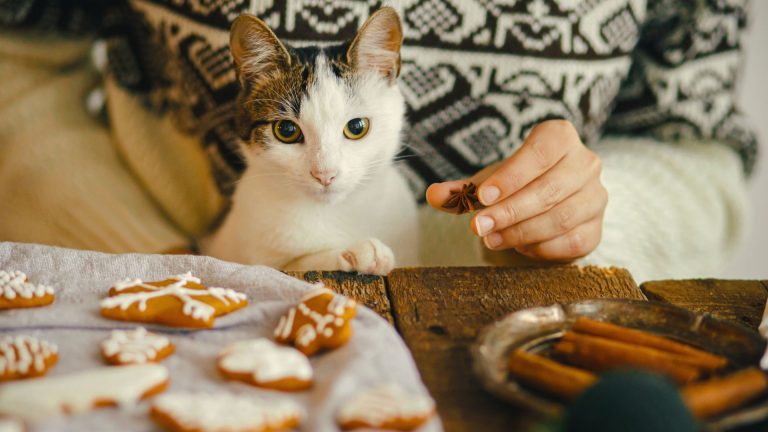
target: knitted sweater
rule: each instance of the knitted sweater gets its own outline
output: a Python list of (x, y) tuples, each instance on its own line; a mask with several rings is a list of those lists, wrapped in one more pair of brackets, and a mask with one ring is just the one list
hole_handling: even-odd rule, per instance
[[(568, 118), (604, 160), (604, 181), (611, 194), (602, 246), (587, 260), (629, 266), (640, 278), (695, 273), (702, 263), (719, 262), (737, 237), (744, 213), (743, 174), (751, 170), (756, 142), (735, 111), (732, 95), (738, 61), (739, 38), (746, 13), (743, 3), (675, 2), (659, 0), (483, 2), (411, 0), (401, 5), (406, 37), (401, 82), (409, 110), (405, 171), (418, 198), (430, 182), (465, 176), (514, 152), (532, 126), (548, 118)], [(374, 6), (364, 2), (327, 2), (307, 0), (236, 2), (174, 2), (139, 0), (112, 6), (31, 0), (0, 6), (0, 20), (15, 27), (41, 27), (77, 35), (101, 22), (111, 65), (106, 81), (111, 157), (97, 161), (104, 170), (133, 176), (129, 180), (82, 181), (89, 169), (68, 170), (64, 176), (44, 175), (39, 188), (17, 188), (22, 178), (39, 177), (31, 168), (43, 169), (34, 157), (47, 151), (42, 143), (29, 147), (29, 134), (3, 134), (1, 175), (11, 179), (0, 186), (0, 198), (22, 211), (0, 227), (0, 239), (35, 241), (107, 250), (156, 250), (183, 242), (184, 237), (201, 234), (219, 211), (243, 165), (234, 150), (231, 110), (236, 86), (226, 47), (228, 23), (243, 11), (260, 15), (292, 44), (349, 38)], [(474, 264), (483, 258), (467, 227), (448, 236), (442, 231), (465, 221), (424, 210), (425, 264)], [(4, 125), (33, 133), (44, 119), (49, 131), (76, 130), (66, 155), (57, 153), (58, 159), (82, 166), (84, 158), (96, 159), (84, 143), (94, 143), (93, 130), (102, 126), (58, 118), (52, 113)], [(90, 186), (108, 190), (114, 182), (144, 191), (142, 200), (106, 199), (106, 205), (89, 205)], [(23, 101), (37, 102), (21, 88), (4, 102), (7, 112), (20, 112)], [(60, 86), (56, 94), (78, 100), (87, 86)], [(39, 228), (41, 221), (35, 214), (72, 215)], [(0, 44), (0, 48), (18, 53), (28, 40)], [(94, 72), (81, 64), (66, 73), (92, 77)], [(26, 170), (14, 169), (6, 155), (14, 147), (13, 161), (24, 160)], [(61, 71), (43, 61), (34, 65), (52, 76)], [(6, 58), (6, 64), (29, 66), (29, 59)], [(53, 185), (63, 193), (38, 198)], [(624, 135), (623, 139), (601, 138), (603, 131)], [(443, 250), (460, 251), (461, 258), (440, 255)], [(126, 222), (138, 213), (147, 223)], [(696, 231), (698, 220), (712, 236)], [(677, 187), (657, 188), (661, 179)], [(78, 239), (81, 228), (92, 234)], [(681, 245), (661, 244), (653, 237)], [(115, 236), (133, 240), (117, 242)]]

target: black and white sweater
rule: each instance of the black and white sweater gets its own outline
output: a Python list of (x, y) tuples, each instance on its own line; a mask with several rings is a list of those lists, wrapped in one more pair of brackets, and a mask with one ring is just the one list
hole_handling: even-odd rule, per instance
[[(487, 165), (511, 155), (534, 125), (546, 119), (565, 118), (573, 122), (586, 143), (593, 144), (604, 134), (650, 136), (670, 144), (686, 138), (715, 140), (735, 150), (741, 158), (745, 172), (749, 174), (755, 161), (756, 139), (734, 105), (734, 88), (738, 80), (741, 38), (747, 15), (747, 1), (703, 0), (405, 0), (392, 2), (402, 13), (405, 34), (401, 86), (407, 102), (409, 125), (406, 137), (404, 170), (418, 197), (430, 183), (470, 175)], [(331, 42), (351, 38), (370, 12), (381, 6), (378, 0), (132, 0), (125, 2), (27, 0), (0, 4), (0, 23), (16, 27), (34, 27), (75, 33), (98, 29), (108, 42), (111, 70), (120, 86), (144, 97), (149, 108), (173, 114), (180, 129), (201, 137), (218, 183), (226, 194), (243, 167), (236, 150), (232, 111), (237, 85), (228, 50), (228, 29), (234, 18), (245, 11), (260, 16), (276, 30), (277, 35), (294, 44)]]

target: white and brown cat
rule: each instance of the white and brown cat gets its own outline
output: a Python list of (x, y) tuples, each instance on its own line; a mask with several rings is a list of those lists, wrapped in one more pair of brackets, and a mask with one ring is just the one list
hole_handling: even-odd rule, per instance
[(293, 48), (282, 43), (263, 21), (248, 15), (239, 16), (232, 26), (230, 45), (241, 87), (237, 102), (237, 126), (247, 167), (234, 192), (231, 208), (219, 229), (202, 242), (203, 253), (228, 260), (294, 270), (339, 270), (378, 274), (387, 274), (395, 264), (415, 265), (418, 247), (416, 206), (405, 180), (395, 167), (393, 160), (400, 147), (400, 135), (404, 120), (404, 101), (396, 82), (399, 74), (402, 31), (398, 14), (391, 8), (382, 8), (370, 16), (352, 41), (337, 46)]

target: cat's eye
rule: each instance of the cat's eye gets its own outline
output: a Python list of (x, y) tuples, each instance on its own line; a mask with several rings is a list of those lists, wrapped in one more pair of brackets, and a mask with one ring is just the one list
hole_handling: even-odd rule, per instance
[(368, 133), (370, 122), (368, 118), (354, 118), (349, 120), (345, 126), (343, 132), (345, 136), (349, 139), (354, 140), (358, 140), (365, 136)]
[(273, 123), (273, 135), (280, 141), (287, 144), (299, 143), (303, 138), (302, 131), (296, 123), (290, 120), (278, 120)]

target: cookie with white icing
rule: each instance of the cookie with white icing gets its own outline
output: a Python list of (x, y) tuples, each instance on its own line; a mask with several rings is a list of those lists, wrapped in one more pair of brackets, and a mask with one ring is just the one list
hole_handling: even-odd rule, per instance
[(147, 364), (106, 367), (75, 373), (7, 383), (0, 386), (0, 415), (35, 421), (60, 415), (81, 413), (103, 406), (131, 406), (143, 399), (164, 391), (170, 381), (168, 371), (164, 366), (152, 363)]
[(55, 365), (58, 359), (58, 350), (55, 344), (39, 340), (33, 337), (20, 335), (21, 336), (6, 336), (0, 339), (0, 382), (4, 381), (42, 376), (46, 374), (48, 370)]
[(182, 432), (266, 432), (279, 431), (298, 427), (304, 414), (298, 404), (286, 399), (266, 400), (226, 393), (175, 393), (160, 396), (153, 401), (150, 413), (152, 420), (171, 431)]
[(103, 356), (108, 363), (116, 365), (137, 364), (160, 361), (173, 353), (175, 348), (167, 337), (155, 333), (149, 332), (144, 327), (139, 327), (133, 330), (118, 330), (112, 331), (110, 337), (102, 342), (101, 347), (101, 351)]
[(244, 294), (228, 288), (208, 287), (202, 285), (200, 279), (188, 273), (155, 282), (144, 282), (139, 279), (128, 279), (115, 283), (109, 293), (109, 297), (101, 301), (101, 315), (111, 319), (161, 324), (178, 327), (209, 328), (214, 325), (214, 318), (247, 306), (247, 298)]
[(25, 273), (18, 271), (12, 271), (0, 270), (0, 310), (6, 309), (21, 308), (38, 307), (50, 305), (55, 300), (55, 290), (50, 286), (31, 283)]
[(301, 352), (291, 347), (280, 346), (265, 338), (261, 338), (237, 342), (230, 345), (221, 352), (217, 361), (217, 367), (221, 374), (230, 379), (242, 381), (257, 386), (276, 390), (289, 391), (303, 390), (311, 387), (313, 378), (313, 370), (308, 358)]
[(309, 356), (323, 349), (334, 349), (346, 343), (352, 335), (351, 322), (356, 312), (356, 302), (329, 289), (320, 287), (311, 291), (304, 296), (298, 305), (291, 307), (287, 313), (282, 316), (274, 333), (276, 340), (280, 343), (288, 344), (293, 343), (300, 351)]
[(414, 430), (428, 421), (435, 414), (435, 405), (433, 400), (427, 396), (412, 394), (406, 391), (396, 384), (389, 383), (362, 392), (346, 402), (338, 412), (337, 421), (342, 429), (372, 428), (407, 431)]

